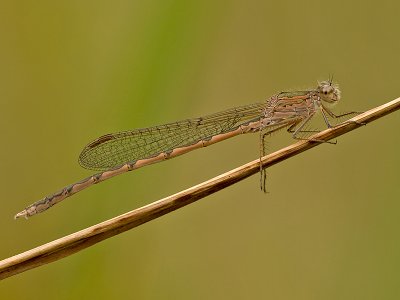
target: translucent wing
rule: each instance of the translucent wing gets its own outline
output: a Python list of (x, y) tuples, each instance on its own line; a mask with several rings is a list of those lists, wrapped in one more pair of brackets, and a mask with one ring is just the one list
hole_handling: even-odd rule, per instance
[(256, 103), (250, 105), (234, 108), (221, 112), (202, 117), (185, 120), (152, 127), (108, 134), (102, 136), (88, 144), (82, 151), (79, 157), (79, 163), (85, 168), (99, 170), (106, 170), (126, 163), (159, 155), (161, 153), (168, 153), (174, 149), (191, 145), (203, 140), (207, 140), (216, 135), (232, 131), (243, 125), (260, 118), (265, 108), (266, 103)]

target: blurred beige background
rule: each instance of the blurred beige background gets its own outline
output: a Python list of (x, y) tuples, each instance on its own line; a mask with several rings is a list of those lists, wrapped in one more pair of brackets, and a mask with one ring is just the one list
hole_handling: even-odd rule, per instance
[[(33, 202), (93, 173), (78, 166), (77, 158), (85, 143), (105, 133), (155, 125), (210, 113), (236, 106), (261, 101), (282, 90), (311, 88), (332, 74), (341, 87), (344, 98), (335, 111), (367, 110), (400, 96), (399, 71), (400, 51), (398, 1), (380, 1), (107, 1), (2, 1), (0, 5), (0, 99), (1, 163), (0, 258), (6, 258), (143, 205), (203, 181), (258, 157), (258, 135), (242, 136), (161, 164), (153, 165), (113, 179), (78, 194), (47, 212), (27, 220), (13, 221), (14, 214)], [(337, 146), (323, 145), (268, 169), (267, 196), (259, 191), (259, 177), (255, 176), (187, 207), (62, 260), (4, 280), (0, 286), (0, 299), (116, 299), (124, 297), (139, 299), (400, 299), (400, 241), (399, 132), (400, 116), (398, 112), (339, 138)], [(282, 132), (267, 145), (271, 151), (292, 143), (291, 136)]]

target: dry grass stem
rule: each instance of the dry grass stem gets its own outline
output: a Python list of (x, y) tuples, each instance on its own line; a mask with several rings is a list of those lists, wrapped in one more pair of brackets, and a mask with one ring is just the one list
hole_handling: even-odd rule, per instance
[[(170, 196), (124, 214), (53, 241), (22, 253), (0, 261), (0, 280), (42, 265), (59, 260), (93, 245), (99, 242), (159, 217), (194, 202), (259, 172), (260, 158), (202, 183)], [(392, 101), (361, 114), (333, 128), (327, 129), (309, 138), (328, 141), (386, 115), (400, 108), (400, 97)], [(317, 142), (305, 141), (300, 141), (266, 156), (261, 159), (262, 167), (266, 168), (321, 144)]]

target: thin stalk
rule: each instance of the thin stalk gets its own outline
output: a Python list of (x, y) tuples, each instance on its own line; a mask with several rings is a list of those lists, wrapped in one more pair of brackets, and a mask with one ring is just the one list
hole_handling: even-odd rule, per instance
[(400, 109), (400, 97), (390, 102), (372, 109), (334, 127), (325, 130), (310, 137), (314, 141), (300, 141), (266, 156), (248, 163), (197, 185), (142, 207), (61, 238), (19, 254), (0, 261), (0, 280), (45, 264), (53, 262), (80, 251), (99, 242), (150, 221), (168, 213), (192, 203), (259, 172), (261, 163), (264, 169), (321, 144), (315, 141), (327, 141), (337, 137)]

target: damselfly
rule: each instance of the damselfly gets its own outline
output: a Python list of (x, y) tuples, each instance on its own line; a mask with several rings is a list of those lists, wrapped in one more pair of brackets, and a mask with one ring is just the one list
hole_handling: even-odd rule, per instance
[[(333, 84), (332, 80), (320, 82), (316, 89), (291, 92), (282, 92), (273, 96), (268, 101), (234, 108), (202, 117), (185, 120), (152, 127), (132, 130), (104, 135), (91, 142), (84, 148), (79, 157), (79, 163), (84, 168), (103, 171), (66, 187), (60, 191), (44, 198), (32, 204), (17, 214), (15, 218), (23, 217), (27, 218), (43, 211), (70, 196), (86, 188), (120, 174), (154, 163), (173, 158), (193, 150), (204, 147), (241, 134), (259, 132), (261, 143), (261, 156), (264, 152), (264, 138), (270, 134), (284, 128), (291, 133), (293, 138), (311, 140), (308, 138), (300, 137), (301, 133), (310, 132), (305, 130), (305, 126), (316, 113), (320, 111), (327, 126), (332, 127), (328, 118), (337, 118), (354, 114), (354, 112), (339, 115), (335, 115), (327, 106), (339, 102), (341, 93), (337, 85)], [(317, 140), (312, 140), (316, 142), (325, 142)]]

